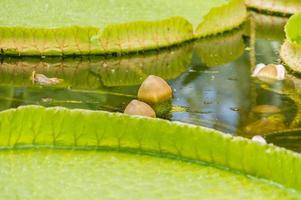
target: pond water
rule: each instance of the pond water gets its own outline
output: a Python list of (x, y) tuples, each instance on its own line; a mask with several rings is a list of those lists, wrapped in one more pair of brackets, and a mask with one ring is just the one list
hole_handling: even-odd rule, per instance
[[(282, 17), (278, 17), (255, 13), (251, 13), (251, 20), (239, 29), (218, 36), (210, 37), (169, 49), (122, 57), (99, 57), (67, 58), (63, 59), (57, 58), (2, 58), (0, 66), (0, 109), (3, 110), (24, 105), (64, 106), (70, 108), (79, 108), (95, 110), (104, 110), (116, 112), (122, 112), (127, 104), (136, 97), (139, 86), (146, 77), (151, 74), (160, 76), (168, 81), (174, 90), (174, 96), (171, 102), (158, 106), (159, 116), (170, 120), (200, 125), (223, 131), (230, 134), (251, 137), (258, 134), (264, 135), (269, 142), (297, 151), (301, 152), (301, 133), (299, 129), (301, 120), (301, 93), (298, 93), (299, 79), (290, 75), (287, 81), (264, 82), (251, 77), (252, 71), (257, 63), (279, 63), (278, 51), (284, 39), (283, 27), (287, 19)], [(31, 82), (30, 77), (33, 71), (52, 77), (62, 78), (64, 82), (54, 87), (43, 87), (35, 85)]]

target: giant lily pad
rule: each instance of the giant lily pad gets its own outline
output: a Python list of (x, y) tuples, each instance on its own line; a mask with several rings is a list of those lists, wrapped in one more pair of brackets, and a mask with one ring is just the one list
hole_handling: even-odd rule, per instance
[(17, 0), (5, 0), (0, 2), (0, 46), (2, 54), (21, 55), (53, 55), (88, 54), (100, 54), (114, 52), (120, 53), (134, 51), (150, 49), (155, 49), (161, 47), (168, 46), (198, 37), (201, 37), (226, 31), (238, 26), (245, 20), (246, 15), (246, 11), (243, 0), (213, 0), (209, 1), (201, 0), (193, 0), (183, 3), (183, 0), (159, 0), (155, 1), (151, 0), (146, 0), (142, 1), (136, 0), (131, 1), (117, 0), (113, 1), (103, 0), (89, 0), (85, 1), (75, 0), (71, 1), (47, 0), (22, 2)]
[(0, 187), (0, 197), (6, 199), (82, 199), (90, 198), (117, 199), (126, 197), (128, 199), (168, 199), (172, 198), (187, 199), (260, 199), (300, 199), (301, 181), (299, 174), (301, 170), (301, 155), (270, 145), (264, 145), (245, 139), (229, 136), (211, 129), (154, 119), (149, 119), (105, 112), (97, 112), (82, 110), (70, 110), (62, 108), (49, 108), (30, 106), (0, 112)]
[(301, 72), (301, 32), (300, 28), (301, 22), (301, 15), (300, 13), (291, 17), (285, 27), (286, 37), (287, 38), (285, 42), (282, 46), (280, 55), (282, 59), (292, 70), (297, 72)]

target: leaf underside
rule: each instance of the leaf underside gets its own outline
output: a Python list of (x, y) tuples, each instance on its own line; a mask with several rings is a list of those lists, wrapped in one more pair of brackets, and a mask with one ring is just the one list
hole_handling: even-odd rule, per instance
[(292, 15), (301, 11), (301, 2), (298, 0), (246, 0), (246, 5), (250, 8), (257, 9), (255, 10), (260, 10), (264, 11), (277, 13), (285, 15)]
[[(190, 194), (194, 197), (200, 195), (218, 198), (224, 198), (235, 193), (238, 200), (243, 194), (245, 198), (294, 199), (300, 198), (301, 180), (299, 174), (301, 170), (301, 158), (299, 154), (270, 145), (263, 145), (237, 137), (232, 137), (211, 129), (184, 124), (175, 123), (162, 120), (128, 116), (122, 114), (81, 110), (70, 110), (63, 108), (47, 108), (36, 106), (29, 106), (0, 112), (0, 169), (0, 185), (7, 187), (0, 187), (0, 196), (9, 197), (26, 193), (30, 197), (42, 198), (47, 196), (52, 198), (59, 197), (80, 199), (82, 195), (89, 194), (91, 198), (101, 194), (113, 200), (112, 194), (123, 195), (132, 190), (128, 187), (136, 188), (141, 197), (161, 199), (172, 197), (173, 194), (182, 195), (187, 199)], [(251, 179), (242, 175), (251, 175), (273, 181), (289, 188), (295, 189), (295, 192), (255, 178)], [(178, 161), (187, 159), (196, 162), (205, 162), (196, 165)], [(117, 149), (120, 153), (103, 151)], [(152, 156), (137, 156), (138, 152)], [(243, 174), (232, 174), (233, 170)], [(140, 199), (133, 195), (132, 199)], [(225, 170), (225, 167), (232, 170)]]
[[(68, 7), (60, 2), (55, 4), (56, 0), (48, 1), (39, 1), (32, 3), (25, 3), (18, 1), (10, 1), (6, 0), (0, 3), (0, 8), (5, 14), (0, 19), (0, 46), (3, 54), (12, 55), (67, 55), (104, 54), (116, 52), (123, 53), (159, 48), (173, 45), (196, 38), (219, 33), (239, 26), (246, 19), (246, 9), (242, 0), (228, 0), (200, 1), (194, 0), (183, 4), (181, 0), (165, 1), (161, 0), (155, 1), (148, 0), (143, 2), (136, 0), (127, 5), (121, 0), (114, 1), (94, 0), (90, 0), (86, 2), (75, 0)], [(85, 13), (81, 12), (80, 6), (85, 6)], [(44, 15), (46, 11), (49, 15)]]

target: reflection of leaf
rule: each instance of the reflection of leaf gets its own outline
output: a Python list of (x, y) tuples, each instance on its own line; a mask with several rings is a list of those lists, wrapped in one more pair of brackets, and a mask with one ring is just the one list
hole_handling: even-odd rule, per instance
[[(207, 197), (208, 193), (208, 185), (215, 185), (211, 189), (210, 198), (222, 199), (230, 195), (229, 199), (233, 199), (233, 191), (236, 195), (243, 194), (242, 198), (257, 199), (259, 194), (261, 198), (278, 199), (280, 194), (282, 199), (299, 198), (301, 188), (301, 179), (296, 178), (301, 171), (301, 155), (270, 145), (262, 145), (243, 138), (234, 138), (211, 129), (182, 124), (174, 123), (162, 120), (127, 116), (127, 115), (79, 110), (70, 110), (62, 108), (50, 108), (32, 106), (0, 112), (0, 148), (0, 164), (0, 196), (14, 196), (22, 195), (22, 191), (27, 191), (28, 198), (35, 197), (42, 200), (44, 196), (55, 199), (67, 193), (66, 199), (82, 198), (82, 196), (87, 194), (92, 198), (110, 194), (113, 190), (115, 195), (129, 192), (128, 186), (138, 187), (140, 196), (149, 195), (150, 187), (142, 185), (159, 177), (159, 185), (155, 184), (156, 190), (169, 187), (169, 183), (173, 185), (168, 196), (181, 190), (183, 182), (190, 173), (194, 173), (193, 186), (184, 190), (186, 194)], [(164, 162), (174, 162), (166, 166), (157, 160), (154, 164), (149, 163), (143, 168), (137, 168), (135, 162), (149, 162), (144, 158), (134, 153), (138, 152), (143, 155), (148, 153), (150, 159), (160, 155), (163, 163), (166, 157), (170, 158)], [(185, 168), (185, 159), (197, 161), (194, 170)], [(282, 187), (277, 187), (272, 183), (244, 175), (251, 175), (280, 183)], [(160, 193), (154, 193), (152, 189), (151, 199), (160, 199), (164, 197)], [(108, 165), (100, 165), (97, 160), (108, 162), (102, 159), (106, 156), (110, 157)], [(101, 151), (101, 149), (116, 149), (120, 151), (114, 154), (107, 151)], [(150, 174), (148, 169), (156, 166), (156, 173)], [(169, 182), (167, 177), (178, 177), (173, 181)], [(219, 186), (230, 189), (216, 191)], [(121, 167), (112, 171), (106, 175), (116, 165)], [(240, 171), (243, 175), (235, 173), (231, 170)], [(289, 192), (289, 188), (296, 189), (296, 192)], [(203, 169), (207, 169), (202, 173), (197, 169)], [(236, 181), (244, 179), (242, 183)], [(103, 187), (107, 189), (103, 194)], [(180, 173), (176, 168), (182, 169)], [(201, 163), (206, 162), (206, 167)], [(148, 174), (149, 178), (143, 177)], [(215, 168), (216, 164), (220, 168)]]
[(98, 77), (92, 75), (89, 68), (95, 65), (102, 64), (102, 62), (86, 60), (70, 59), (43, 60), (37, 59), (5, 59), (0, 65), (0, 71), (1, 75), (0, 80), (0, 85), (30, 86), (33, 83), (29, 80), (33, 71), (36, 71), (37, 73), (44, 74), (50, 77), (57, 77), (63, 79), (64, 83), (58, 87), (74, 86), (75, 88), (82, 89), (96, 89), (100, 87), (100, 82)]
[(301, 138), (301, 130), (300, 128), (296, 128), (296, 129), (287, 130), (283, 131), (275, 132), (267, 135), (266, 137), (267, 141), (276, 145), (289, 149), (293, 150), (297, 152), (301, 152), (300, 146)]
[(246, 3), (248, 7), (259, 10), (263, 10), (269, 12), (274, 12), (289, 15), (293, 15), (291, 14), (297, 13), (301, 11), (301, 4), (300, 0), (246, 0)]
[[(130, 101), (137, 96), (124, 93), (119, 93), (110, 91), (100, 90), (94, 91), (76, 90), (60, 88), (49, 88), (31, 87), (21, 88), (9, 86), (1, 86), (0, 89), (1, 92), (0, 97), (0, 104), (1, 102), (0, 110), (3, 110), (20, 106), (27, 105), (42, 105), (48, 107), (59, 106), (63, 106), (69, 108), (77, 108), (95, 110), (100, 110), (124, 112), (123, 111), (125, 107)], [(158, 117), (162, 117), (162, 114), (158, 113)]]
[[(122, 111), (128, 102), (137, 96), (137, 87), (148, 75), (152, 74), (157, 75), (167, 80), (174, 79), (186, 70), (191, 60), (192, 42), (178, 47), (169, 49), (163, 51), (125, 57), (111, 58), (106, 59), (100, 57), (75, 59), (71, 58), (65, 59), (42, 59), (34, 58), (18, 59), (14, 58), (6, 59), (0, 65), (0, 82), (1, 88), (14, 90), (14, 87), (21, 87), (24, 94), (22, 99), (17, 97), (13, 97), (4, 93), (0, 96), (0, 100), (7, 102), (16, 102), (13, 107), (20, 105), (36, 104), (47, 106), (65, 106), (69, 108), (102, 109), (112, 111)], [(30, 78), (32, 71), (43, 74), (49, 77), (57, 77), (64, 80), (63, 84), (55, 85), (51, 87), (47, 87), (39, 88), (32, 85)], [(158, 117), (163, 117), (169, 109), (167, 108), (157, 113)]]
[(116, 86), (137, 85), (141, 84), (148, 75), (154, 75), (159, 76), (166, 80), (174, 79), (186, 70), (189, 63), (190, 63), (191, 59), (192, 44), (187, 44), (187, 45), (176, 48), (172, 50), (164, 51), (146, 56), (137, 56), (133, 57), (108, 60), (103, 66), (99, 66), (93, 69), (101, 78), (105, 86), (110, 86), (108, 87)]
[(138, 0), (125, 1), (121, 0), (108, 1), (100, 0), (90, 0), (84, 1), (76, 0), (68, 2), (63, 2), (59, 0), (55, 0), (49, 1), (45, 0), (29, 2), (25, 3), (17, 0), (8, 1), (1, 1), (0, 8), (1, 17), (0, 22), (0, 47), (3, 54), (22, 55), (63, 55), (86, 54), (99, 54), (115, 52), (124, 52), (154, 49), (175, 44), (198, 37), (219, 33), (233, 28), (240, 25), (246, 19), (246, 9), (242, 0), (214, 0), (210, 1), (202, 0), (191, 0), (185, 3), (181, 0), (144, 0), (143, 3)]
[(102, 58), (68, 59), (63, 60), (59, 59), (54, 60), (50, 59), (43, 60), (37, 59), (5, 59), (1, 65), (0, 63), (0, 71), (1, 75), (0, 80), (0, 85), (11, 85), (26, 86), (31, 85), (30, 77), (33, 70), (37, 73), (44, 74), (49, 77), (57, 77), (64, 80), (63, 84), (56, 87), (63, 87), (70, 86), (77, 89), (97, 89), (101, 87), (101, 80), (105, 86), (118, 86), (139, 85), (147, 76), (151, 74), (159, 76), (167, 80), (174, 79), (186, 70), (188, 64), (190, 63), (191, 59), (192, 44), (186, 44), (184, 45), (170, 50), (166, 50), (155, 53), (150, 53), (143, 55), (105, 59)]
[(243, 54), (245, 45), (242, 37), (243, 33), (242, 29), (241, 29), (230, 32), (220, 35), (202, 39), (196, 42), (195, 47), (195, 52), (202, 60), (202, 62), (208, 66), (217, 66), (221, 65), (226, 64), (235, 60), (240, 56)]
[(265, 39), (276, 41), (280, 41), (282, 42), (285, 37), (284, 27), (288, 20), (288, 18), (286, 17), (276, 16), (258, 13), (256, 12), (251, 12), (251, 17), (255, 24), (256, 38)]

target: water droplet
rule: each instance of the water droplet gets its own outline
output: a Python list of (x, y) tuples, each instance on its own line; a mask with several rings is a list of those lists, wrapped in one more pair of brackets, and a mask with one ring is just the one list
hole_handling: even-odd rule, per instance
[(252, 137), (252, 141), (253, 141), (263, 144), (267, 144), (266, 140), (261, 136), (259, 135), (254, 136)]

